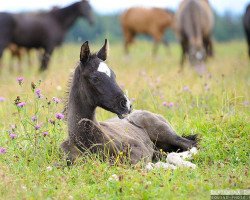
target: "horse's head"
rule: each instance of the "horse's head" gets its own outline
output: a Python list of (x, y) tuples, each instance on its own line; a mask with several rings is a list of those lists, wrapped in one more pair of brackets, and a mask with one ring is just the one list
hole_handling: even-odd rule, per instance
[(91, 6), (90, 7), (89, 1), (85, 0), (82, 0), (80, 3), (80, 12), (84, 18), (85, 17), (88, 21), (90, 25), (93, 25), (94, 23), (94, 19)]
[(116, 77), (114, 73), (107, 65), (104, 61), (107, 59), (108, 47), (108, 43), (106, 39), (104, 46), (100, 49), (98, 53), (92, 55), (90, 52), (89, 46), (87, 41), (82, 45), (80, 53), (80, 65), (77, 67), (80, 67), (80, 74), (82, 82), (80, 92), (85, 93), (88, 99), (90, 104), (94, 107), (98, 106), (103, 108), (109, 111), (117, 114), (119, 118), (124, 118), (124, 115), (128, 114), (132, 111), (132, 106), (127, 96), (123, 92), (116, 82)]
[(205, 66), (206, 52), (204, 48), (202, 47), (190, 46), (188, 54), (189, 56), (189, 60), (191, 65), (194, 66), (198, 73), (201, 75), (205, 72)]

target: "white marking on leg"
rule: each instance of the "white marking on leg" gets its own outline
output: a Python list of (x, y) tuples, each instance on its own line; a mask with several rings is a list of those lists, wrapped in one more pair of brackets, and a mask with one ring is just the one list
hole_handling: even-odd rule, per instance
[(102, 62), (101, 61), (97, 70), (98, 71), (104, 73), (110, 77), (111, 77), (111, 71), (107, 65), (105, 64), (107, 63)]

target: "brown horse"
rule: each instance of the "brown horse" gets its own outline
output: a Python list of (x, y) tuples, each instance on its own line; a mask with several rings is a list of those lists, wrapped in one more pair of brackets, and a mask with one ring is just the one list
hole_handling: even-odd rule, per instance
[(174, 13), (167, 9), (166, 10), (158, 8), (146, 8), (134, 7), (136, 8), (131, 8), (126, 11), (122, 14), (120, 19), (123, 32), (125, 40), (125, 52), (128, 53), (128, 47), (133, 41), (134, 37), (138, 34), (146, 34), (152, 36), (154, 40), (154, 44), (153, 53), (154, 55), (156, 52), (158, 47), (158, 43), (162, 42), (166, 45), (167, 45), (167, 41), (163, 41), (163, 37), (165, 30), (173, 25), (174, 15)]
[(201, 74), (203, 70), (199, 67), (204, 66), (203, 63), (206, 59), (207, 56), (212, 56), (213, 52), (211, 37), (214, 23), (213, 13), (208, 1), (206, 0), (183, 0), (180, 5), (178, 10), (176, 14), (176, 22), (175, 27), (177, 32), (177, 36), (179, 39), (181, 44), (182, 50), (181, 66), (183, 67), (185, 56), (188, 55), (191, 65), (195, 66)]

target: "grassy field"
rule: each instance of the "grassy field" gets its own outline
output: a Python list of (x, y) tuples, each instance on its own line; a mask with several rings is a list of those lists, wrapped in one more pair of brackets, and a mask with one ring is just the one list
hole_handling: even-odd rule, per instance
[[(161, 47), (157, 58), (151, 58), (151, 43), (138, 42), (131, 49), (131, 54), (129, 58), (124, 57), (121, 44), (110, 44), (110, 56), (108, 60), (109, 65), (116, 73), (118, 82), (124, 89), (128, 90), (129, 96), (134, 102), (134, 109), (143, 109), (162, 114), (172, 125), (180, 135), (198, 133), (201, 140), (198, 153), (193, 162), (198, 166), (196, 170), (184, 169), (170, 170), (156, 169), (147, 173), (142, 165), (132, 167), (125, 164), (118, 164), (114, 166), (101, 162), (93, 156), (87, 157), (78, 161), (73, 167), (67, 167), (65, 161), (60, 157), (59, 145), (67, 136), (67, 127), (64, 121), (55, 118), (55, 114), (62, 111), (63, 102), (55, 103), (53, 97), (64, 99), (69, 75), (76, 65), (79, 58), (79, 51), (80, 45), (66, 45), (54, 52), (49, 69), (45, 74), (38, 74), (38, 59), (33, 55), (34, 62), (31, 67), (24, 62), (22, 75), (15, 72), (10, 74), (8, 69), (9, 57), (7, 52), (4, 57), (3, 68), (0, 78), (0, 199), (210, 199), (210, 189), (250, 189), (249, 165), (250, 161), (249, 153), (250, 141), (250, 65), (246, 53), (246, 46), (243, 41), (215, 45), (215, 57), (207, 63), (210, 75), (202, 78), (198, 77), (192, 68), (187, 65), (182, 73), (178, 73), (178, 68), (180, 50), (178, 45), (171, 45), (170, 51)], [(98, 120), (106, 120), (114, 115), (98, 108), (97, 116)], [(36, 92), (31, 90), (31, 82), (36, 83), (36, 89), (40, 89), (42, 98), (38, 98)], [(13, 103), (19, 95), (20, 101), (26, 103), (25, 107), (19, 108)], [(111, 181), (107, 180), (113, 174), (119, 175), (119, 181)], [(99, 50), (101, 44), (90, 44), (92, 51)], [(23, 84), (18, 85), (16, 78), (20, 76), (24, 77)]]

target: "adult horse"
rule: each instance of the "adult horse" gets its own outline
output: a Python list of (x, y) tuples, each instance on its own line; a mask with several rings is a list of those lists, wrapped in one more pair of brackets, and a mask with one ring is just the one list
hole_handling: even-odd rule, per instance
[(245, 13), (243, 17), (243, 24), (244, 28), (247, 41), (248, 49), (248, 55), (250, 59), (250, 4), (249, 4), (246, 9)]
[(69, 29), (80, 16), (85, 17), (91, 25), (93, 23), (93, 19), (92, 12), (89, 2), (85, 0), (83, 0), (62, 8), (58, 9), (54, 9), (48, 12), (34, 13), (13, 14), (7, 13), (0, 13), (0, 59), (5, 48), (11, 43), (13, 43), (19, 46), (29, 48), (40, 48), (44, 49), (44, 53), (42, 58), (40, 70), (44, 70), (47, 69), (48, 63), (51, 55), (55, 47), (59, 45), (63, 42), (64, 37), (66, 33)]
[[(163, 149), (164, 151), (181, 150), (186, 150), (196, 145), (195, 141), (178, 136), (168, 122), (161, 116), (148, 111), (138, 110), (131, 113), (132, 107), (128, 97), (123, 92), (116, 82), (114, 73), (104, 62), (107, 58), (107, 39), (104, 45), (96, 54), (91, 54), (87, 41), (82, 45), (80, 53), (80, 61), (74, 72), (70, 85), (68, 102), (65, 108), (68, 126), (68, 139), (61, 144), (62, 149), (68, 157), (69, 161), (74, 162), (74, 160), (84, 152), (89, 152), (94, 153), (99, 152), (105, 156), (107, 152), (112, 157), (116, 157), (119, 153), (123, 152), (127, 157), (134, 164), (142, 160), (147, 162), (152, 160), (153, 156), (157, 151), (157, 149)], [(114, 118), (104, 122), (98, 122), (95, 117), (95, 111), (98, 106), (103, 108), (118, 115), (120, 119)]]
[(178, 10), (176, 13), (176, 25), (175, 27), (177, 32), (177, 36), (180, 41), (182, 49), (181, 66), (183, 67), (184, 62), (187, 54), (191, 65), (195, 66), (199, 73), (201, 73), (206, 69), (202, 69), (201, 66), (204, 66), (204, 62), (207, 56), (212, 56), (213, 52), (212, 42), (211, 38), (213, 27), (214, 22), (212, 9), (209, 4), (208, 0), (183, 0), (180, 5)]
[(122, 27), (125, 43), (125, 52), (128, 53), (128, 47), (133, 41), (134, 37), (138, 34), (146, 34), (153, 37), (154, 41), (153, 55), (154, 54), (155, 54), (158, 48), (158, 44), (162, 41), (166, 46), (168, 42), (164, 41), (163, 40), (163, 38), (165, 30), (173, 25), (174, 16), (173, 12), (167, 9), (155, 8), (146, 8), (134, 7), (136, 8), (131, 8), (126, 11), (121, 15), (120, 19)]

